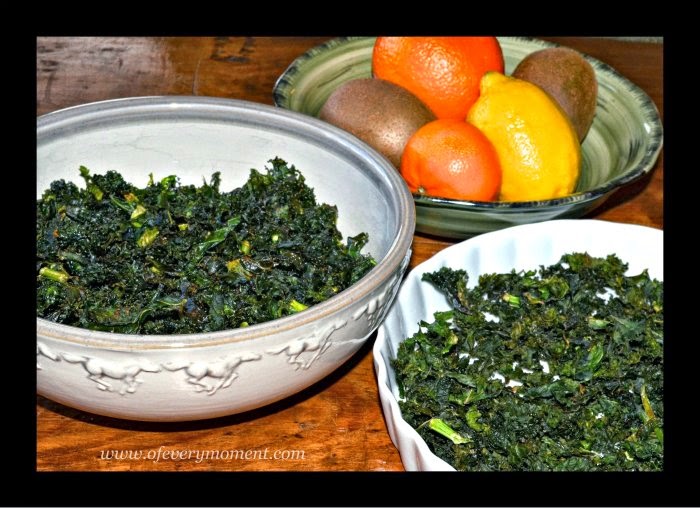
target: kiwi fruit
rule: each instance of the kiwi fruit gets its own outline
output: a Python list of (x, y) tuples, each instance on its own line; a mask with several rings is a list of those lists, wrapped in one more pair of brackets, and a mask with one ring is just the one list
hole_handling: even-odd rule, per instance
[(554, 98), (570, 119), (578, 135), (579, 141), (583, 141), (589, 130), (594, 118), (596, 109), (598, 86), (594, 69), (590, 64), (578, 51), (564, 47), (553, 47), (540, 50), (527, 55), (517, 66), (511, 75), (539, 86)]
[(404, 88), (382, 79), (372, 78), (362, 78), (348, 81), (333, 91), (319, 112), (319, 118), (349, 132), (369, 145), (385, 156), (396, 168), (400, 167), (401, 157), (407, 141), (420, 127), (436, 118), (429, 108), (413, 94)]

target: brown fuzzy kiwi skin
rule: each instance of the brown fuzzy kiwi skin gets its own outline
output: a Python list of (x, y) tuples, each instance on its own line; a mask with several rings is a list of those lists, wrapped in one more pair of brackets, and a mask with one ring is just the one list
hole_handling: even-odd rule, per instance
[(427, 106), (408, 90), (387, 81), (375, 78), (361, 78), (345, 82), (331, 94), (319, 112), (319, 118), (351, 133), (374, 148), (386, 157), (395, 167), (399, 169), (402, 154), (408, 139), (423, 125), (435, 119), (434, 115)]
[(563, 47), (547, 48), (531, 53), (520, 62), (512, 73), (513, 77), (524, 80), (537, 85), (554, 98), (570, 119), (578, 135), (580, 142), (584, 140), (594, 119), (597, 103), (598, 85), (593, 67), (580, 53), (570, 48)]

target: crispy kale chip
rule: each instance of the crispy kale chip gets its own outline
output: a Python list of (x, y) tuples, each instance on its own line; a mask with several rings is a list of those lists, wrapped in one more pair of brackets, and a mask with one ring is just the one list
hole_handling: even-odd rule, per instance
[(433, 323), (421, 322), (419, 332), (401, 343), (394, 365), (400, 390), (403, 417), (415, 428), (436, 454), (460, 470), (483, 471), (580, 471), (597, 470), (620, 471), (654, 471), (663, 469), (663, 283), (649, 278), (646, 271), (636, 276), (626, 276), (627, 265), (614, 255), (597, 259), (582, 252), (564, 255), (558, 264), (534, 271), (482, 275), (477, 286), (468, 290), (466, 271), (444, 268), (423, 277), (447, 295), (454, 309), (435, 314)]
[(152, 175), (146, 188), (136, 188), (112, 170), (103, 175), (91, 175), (86, 167), (79, 168), (87, 187), (83, 189), (62, 180), (53, 182), (37, 204), (37, 315), (56, 322), (91, 329), (125, 333), (158, 334), (197, 333), (242, 327), (293, 314), (325, 300), (356, 282), (376, 264), (372, 257), (360, 252), (369, 239), (364, 232), (343, 242), (337, 227), (337, 208), (316, 202), (314, 191), (306, 185), (304, 177), (295, 167), (276, 157), (266, 173), (252, 169), (248, 182), (231, 192), (220, 192), (220, 173), (216, 173), (200, 187), (179, 185), (176, 175), (154, 182)]

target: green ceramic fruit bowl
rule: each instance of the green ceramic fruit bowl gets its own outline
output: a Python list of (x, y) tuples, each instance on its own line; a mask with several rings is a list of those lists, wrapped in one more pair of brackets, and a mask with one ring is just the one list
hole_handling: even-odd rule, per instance
[[(485, 202), (446, 199), (414, 194), (417, 215), (416, 232), (452, 238), (466, 238), (482, 233), (521, 224), (583, 216), (599, 206), (616, 190), (642, 177), (653, 169), (663, 143), (663, 129), (657, 108), (646, 93), (605, 63), (587, 56), (596, 73), (599, 87), (596, 116), (582, 146), (582, 171), (575, 193), (562, 198), (522, 202)], [(315, 116), (333, 91), (341, 84), (352, 79), (371, 77), (371, 58), (375, 37), (351, 37), (333, 39), (308, 51), (296, 59), (278, 79), (272, 92), (276, 106)], [(515, 37), (499, 37), (505, 60), (505, 70), (508, 75), (527, 54), (556, 44), (535, 39)]]

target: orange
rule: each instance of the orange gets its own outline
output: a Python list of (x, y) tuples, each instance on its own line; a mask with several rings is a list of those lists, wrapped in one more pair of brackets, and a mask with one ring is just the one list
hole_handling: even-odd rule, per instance
[(488, 71), (504, 72), (504, 62), (501, 47), (495, 37), (378, 37), (374, 46), (372, 58), (372, 70), (374, 77), (390, 81), (409, 90), (428, 106), (438, 118), (464, 119), (469, 109), (479, 95), (479, 84), (482, 76)]
[(464, 121), (449, 119), (438, 119), (423, 126), (410, 138), (403, 152), (400, 170), (411, 192), (452, 199), (490, 201), (497, 199), (500, 190), (502, 174), (498, 156), (492, 144), (479, 129)]

